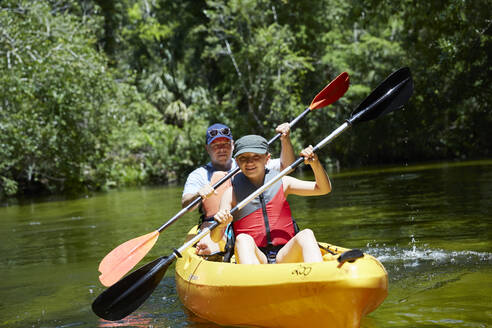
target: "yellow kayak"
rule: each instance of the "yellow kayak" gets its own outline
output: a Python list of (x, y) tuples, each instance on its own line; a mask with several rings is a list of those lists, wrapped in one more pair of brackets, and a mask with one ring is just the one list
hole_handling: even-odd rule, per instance
[[(366, 254), (354, 260), (340, 263), (337, 258), (348, 249), (320, 242), (324, 263), (301, 263), (249, 265), (212, 261), (196, 255), (193, 247), (186, 250), (177, 261), (175, 273), (177, 290), (182, 304), (199, 317), (221, 325), (231, 326), (278, 327), (359, 327), (361, 318), (377, 308), (387, 296), (388, 284), (387, 272), (379, 261), (371, 255)], [(189, 236), (196, 234), (196, 227), (189, 232)]]

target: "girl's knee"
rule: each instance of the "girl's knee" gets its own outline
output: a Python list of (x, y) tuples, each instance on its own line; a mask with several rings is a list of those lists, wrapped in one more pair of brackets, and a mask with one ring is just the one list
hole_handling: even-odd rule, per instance
[(247, 234), (242, 233), (237, 236), (236, 237), (236, 244), (254, 244), (254, 240), (251, 236)]
[(314, 233), (311, 229), (304, 229), (298, 233), (299, 238), (310, 240), (316, 240)]

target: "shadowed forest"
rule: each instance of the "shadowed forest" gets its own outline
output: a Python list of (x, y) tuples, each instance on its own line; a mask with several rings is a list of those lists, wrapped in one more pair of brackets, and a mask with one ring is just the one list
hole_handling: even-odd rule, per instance
[[(136, 185), (162, 184), (181, 180), (195, 167), (208, 161), (204, 147), (206, 126), (219, 121), (230, 126), (236, 139), (244, 134), (257, 133), (269, 138), (278, 124), (289, 121), (302, 112), (321, 89), (343, 71), (350, 73), (351, 85), (346, 94), (332, 106), (312, 112), (291, 133), (295, 150), (317, 142), (341, 124), (367, 95), (391, 72), (406, 65), (412, 70), (415, 90), (405, 110), (357, 127), (323, 150), (324, 164), (348, 167), (381, 164), (401, 164), (424, 161), (490, 158), (492, 154), (491, 128), (492, 2), (487, 0), (398, 1), (378, 0), (318, 0), (314, 1), (266, 0), (78, 0), (2, 0), (0, 9), (0, 198), (45, 193), (70, 194)], [(279, 142), (271, 152), (278, 153)]]

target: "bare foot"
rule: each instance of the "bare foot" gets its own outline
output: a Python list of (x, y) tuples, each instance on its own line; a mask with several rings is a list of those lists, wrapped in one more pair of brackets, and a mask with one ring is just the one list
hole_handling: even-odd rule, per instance
[(212, 241), (209, 235), (206, 236), (197, 243), (196, 249), (196, 253), (199, 255), (210, 255), (221, 251), (220, 246), (219, 244)]

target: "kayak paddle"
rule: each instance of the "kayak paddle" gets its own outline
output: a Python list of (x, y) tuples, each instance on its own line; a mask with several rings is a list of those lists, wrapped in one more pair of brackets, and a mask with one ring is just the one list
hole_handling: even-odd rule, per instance
[[(100, 275), (99, 279), (104, 286), (111, 286), (120, 279), (128, 272), (147, 254), (157, 241), (159, 234), (202, 200), (199, 196), (159, 228), (151, 233), (132, 239), (122, 244), (114, 249), (104, 257), (99, 266)], [(349, 78), (348, 73), (343, 72), (314, 97), (309, 107), (289, 124), (291, 128), (310, 111), (328, 106), (336, 101), (345, 94), (349, 86)], [(230, 172), (212, 186), (213, 190), (217, 188), (239, 171), (239, 167)], [(279, 133), (268, 142), (269, 146), (282, 135)]]
[[(179, 248), (174, 250), (172, 254), (166, 257), (161, 257), (135, 271), (101, 293), (92, 304), (92, 308), (95, 314), (104, 319), (113, 321), (120, 320), (137, 309), (150, 295), (160, 282), (169, 266), (187, 249), (204, 237), (219, 224), (215, 220), (209, 227), (205, 228), (198, 234), (184, 244)], [(315, 152), (330, 142), (344, 131), (354, 124), (374, 119), (391, 111), (402, 108), (407, 102), (413, 91), (413, 83), (409, 68), (403, 68), (394, 72), (373, 91), (352, 113), (349, 119), (314, 147)], [(271, 180), (238, 204), (231, 210), (231, 214), (240, 209), (284, 176), (291, 172), (305, 160), (302, 156)]]

